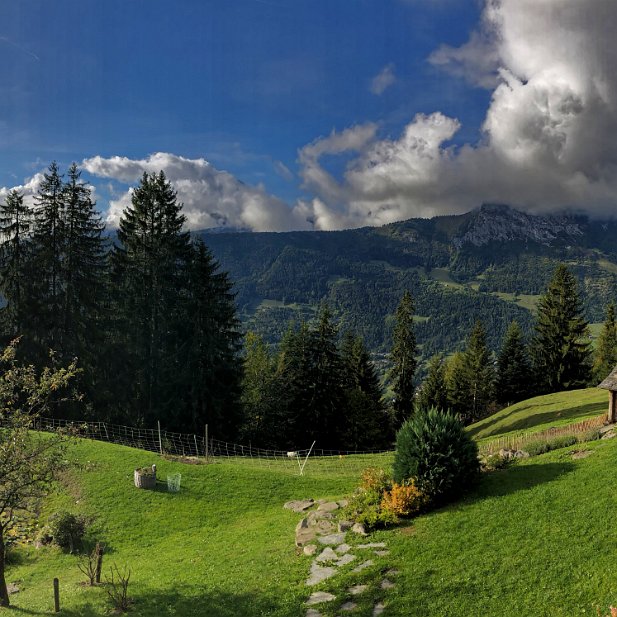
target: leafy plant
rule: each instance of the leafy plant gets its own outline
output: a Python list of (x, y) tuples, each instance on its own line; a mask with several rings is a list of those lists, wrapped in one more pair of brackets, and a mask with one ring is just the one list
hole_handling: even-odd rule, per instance
[(423, 493), (418, 489), (413, 480), (408, 483), (401, 485), (394, 483), (389, 491), (384, 491), (380, 506), (382, 512), (390, 513), (397, 517), (408, 517), (420, 512), (427, 503), (427, 500)]
[(405, 422), (397, 434), (395, 458), (393, 468), (394, 481), (400, 485), (413, 478), (418, 488), (430, 501), (441, 502), (451, 499), (470, 488), (476, 482), (479, 472), (478, 447), (474, 440), (465, 432), (462, 422), (454, 415), (431, 408), (418, 410), (410, 419)]
[(73, 553), (80, 548), (87, 526), (87, 519), (83, 516), (64, 511), (55, 514), (50, 517), (48, 528), (52, 541), (64, 550)]

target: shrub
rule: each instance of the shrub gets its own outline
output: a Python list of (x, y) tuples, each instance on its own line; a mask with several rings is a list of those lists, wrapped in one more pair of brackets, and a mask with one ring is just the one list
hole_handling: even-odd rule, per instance
[(57, 513), (50, 518), (48, 528), (48, 532), (54, 542), (64, 550), (72, 553), (79, 549), (86, 531), (87, 521), (85, 517), (65, 511)]
[(416, 485), (429, 501), (442, 502), (452, 498), (468, 489), (476, 480), (479, 474), (478, 448), (475, 442), (465, 431), (462, 422), (449, 412), (445, 413), (433, 408), (426, 410), (420, 409), (408, 420), (404, 423), (397, 434), (395, 458), (393, 468), (394, 482), (401, 484), (414, 477)]
[(381, 493), (389, 488), (391, 484), (391, 480), (385, 470), (380, 468), (370, 467), (363, 470), (361, 478), (361, 488), (367, 491), (373, 491)]
[(416, 486), (413, 480), (408, 483), (400, 485), (395, 483), (392, 486), (391, 490), (384, 491), (381, 502), (380, 507), (382, 511), (389, 512), (398, 517), (408, 517), (416, 514), (421, 511), (428, 501), (423, 494)]
[(541, 441), (541, 440), (529, 442), (524, 448), (527, 453), (531, 456), (536, 456), (550, 451), (567, 447), (576, 444), (578, 441), (577, 437), (573, 435), (566, 435), (547, 440)]
[(382, 496), (380, 492), (366, 490), (360, 487), (350, 498), (348, 503), (343, 512), (343, 516), (363, 525), (368, 529), (387, 526), (395, 523), (399, 520), (393, 512), (387, 510), (383, 510), (381, 506)]

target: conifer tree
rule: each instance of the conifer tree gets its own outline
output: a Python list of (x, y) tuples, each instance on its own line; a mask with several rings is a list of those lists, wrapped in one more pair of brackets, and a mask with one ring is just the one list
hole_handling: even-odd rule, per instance
[(495, 387), (496, 400), (501, 404), (511, 404), (529, 397), (532, 392), (532, 377), (531, 364), (520, 326), (515, 320), (510, 325), (506, 334), (497, 362), (497, 377)]
[(8, 193), (5, 201), (0, 206), (0, 238), (2, 242), (0, 250), (0, 292), (4, 296), (6, 303), (0, 312), (2, 333), (6, 343), (13, 339), (26, 333), (32, 307), (31, 284), (35, 273), (31, 271), (31, 250), (29, 233), (32, 225), (32, 210), (24, 202), (24, 195), (15, 189)]
[(414, 305), (410, 292), (406, 290), (395, 312), (395, 324), (393, 332), (393, 344), (390, 356), (391, 365), (390, 378), (395, 398), (393, 402), (395, 429), (399, 428), (402, 424), (412, 413), (414, 406), (414, 377), (417, 364), (416, 357), (416, 341), (413, 322)]
[(593, 372), (595, 381), (599, 382), (605, 379), (608, 375), (617, 365), (617, 327), (615, 311), (615, 304), (611, 302), (606, 309), (605, 321), (596, 346), (593, 368)]
[(421, 386), (417, 399), (417, 404), (418, 408), (425, 409), (435, 408), (445, 412), (448, 408), (448, 402), (446, 378), (446, 364), (442, 355), (438, 354), (431, 357), (427, 366), (427, 375)]
[(534, 372), (540, 392), (546, 393), (579, 388), (586, 386), (590, 378), (590, 348), (588, 324), (582, 315), (581, 301), (578, 294), (576, 280), (566, 266), (562, 264), (557, 267), (545, 293), (541, 298), (538, 305), (534, 339), (532, 343), (532, 358)]

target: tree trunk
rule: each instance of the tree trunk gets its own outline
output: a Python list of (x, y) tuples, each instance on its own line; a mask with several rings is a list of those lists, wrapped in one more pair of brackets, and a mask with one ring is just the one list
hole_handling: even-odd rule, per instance
[(3, 526), (0, 524), (0, 607), (9, 607), (10, 603), (8, 591), (5, 576), (5, 555), (4, 530)]

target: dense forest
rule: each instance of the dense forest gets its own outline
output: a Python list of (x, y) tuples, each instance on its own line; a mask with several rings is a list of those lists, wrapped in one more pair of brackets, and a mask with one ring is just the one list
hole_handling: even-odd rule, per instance
[[(397, 429), (419, 406), (454, 410), (467, 424), (531, 394), (582, 387), (604, 376), (617, 361), (613, 278), (599, 259), (564, 265), (555, 257), (519, 255), (515, 261), (501, 256), (485, 267), (479, 265), (484, 248), (471, 260), (460, 249), (454, 257), (445, 251), (446, 233), (437, 225), (428, 240), (420, 232), (435, 221), (409, 222), (376, 230), (322, 234), (244, 234), (226, 237), (186, 232), (181, 203), (164, 173), (144, 174), (114, 234), (109, 236), (76, 164), (64, 173), (52, 162), (31, 204), (15, 190), (0, 205), (0, 288), (4, 301), (0, 314), (3, 344), (15, 342), (20, 360), (39, 368), (52, 363), (58, 368), (78, 360), (80, 402), (65, 403), (61, 392), (51, 408), (57, 417), (102, 420), (151, 427), (159, 421), (168, 430), (199, 433), (207, 423), (218, 438), (247, 441), (264, 447), (287, 448), (316, 441), (321, 449), (369, 450), (391, 447)], [(493, 289), (537, 296), (535, 313), (488, 292)], [(593, 356), (587, 317), (601, 306), (604, 326)], [(264, 305), (241, 324), (237, 306), (246, 312), (259, 294), (279, 298), (265, 303), (270, 315), (262, 323)], [(237, 287), (203, 240), (216, 244), (218, 254), (243, 272)], [(382, 364), (375, 363), (375, 346), (384, 353)], [(430, 277), (438, 266), (442, 281)]]

